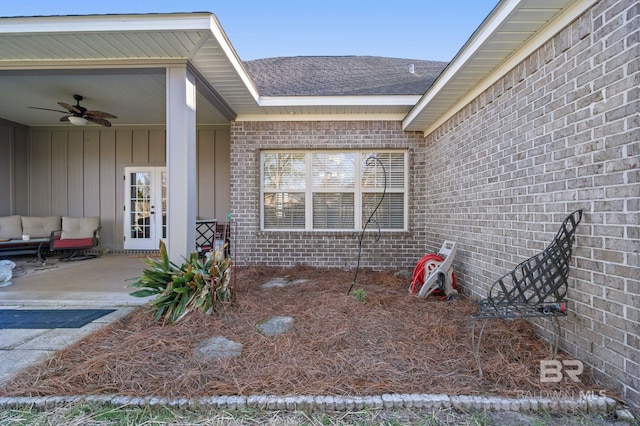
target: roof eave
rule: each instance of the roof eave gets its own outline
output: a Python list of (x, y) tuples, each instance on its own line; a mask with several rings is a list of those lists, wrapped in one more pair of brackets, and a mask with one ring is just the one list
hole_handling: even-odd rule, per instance
[(465, 93), (452, 100), (441, 101), (453, 92), (452, 83), (469, 65), (471, 59), (484, 51), (489, 51), (488, 45), (500, 28), (514, 18), (515, 13), (534, 0), (509, 0), (502, 2), (493, 10), (434, 83), (420, 99), (403, 120), (403, 129), (411, 131), (422, 131), (426, 135), (434, 130), (497, 81), (561, 30), (599, 0), (557, 0), (554, 4), (563, 5), (562, 10), (554, 15), (551, 19), (533, 28), (529, 28), (531, 35), (523, 42), (514, 47), (506, 57), (497, 59), (489, 65), (485, 63), (484, 70), (475, 81), (467, 81), (456, 84), (455, 91)]
[(420, 95), (356, 95), (354, 96), (260, 96), (258, 104), (262, 107), (303, 107), (326, 106), (413, 106), (420, 99)]

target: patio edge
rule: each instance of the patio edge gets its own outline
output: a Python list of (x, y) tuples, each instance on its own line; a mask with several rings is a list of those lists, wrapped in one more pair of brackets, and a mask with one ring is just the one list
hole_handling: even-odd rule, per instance
[(95, 403), (119, 406), (169, 406), (181, 408), (189, 408), (204, 407), (222, 409), (237, 409), (252, 408), (262, 410), (310, 410), (345, 411), (378, 408), (392, 409), (409, 408), (476, 410), (531, 412), (541, 410), (550, 412), (567, 413), (581, 412), (588, 413), (604, 413), (614, 411), (619, 403), (611, 397), (585, 394), (578, 397), (556, 398), (511, 398), (492, 396), (451, 396), (444, 394), (384, 394), (375, 396), (337, 396), (321, 395), (277, 396), (273, 395), (221, 396), (190, 398), (139, 397), (112, 395), (62, 396), (32, 397), (0, 397), (0, 408), (11, 408), (25, 405), (40, 408), (51, 408), (73, 403)]

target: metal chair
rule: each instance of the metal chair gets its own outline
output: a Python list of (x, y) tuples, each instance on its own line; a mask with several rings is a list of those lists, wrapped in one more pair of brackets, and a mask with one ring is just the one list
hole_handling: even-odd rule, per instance
[[(560, 334), (559, 316), (566, 316), (566, 299), (570, 261), (576, 228), (582, 218), (582, 210), (577, 210), (566, 217), (550, 245), (542, 252), (522, 262), (511, 271), (498, 279), (491, 287), (487, 297), (478, 303), (478, 311), (473, 315), (472, 344), (480, 376), (482, 377), (479, 351), (483, 332), (489, 319), (509, 319), (539, 317), (548, 318), (555, 326), (555, 332), (551, 345), (551, 357), (556, 358)], [(475, 324), (480, 319), (484, 321), (476, 341), (475, 335)]]

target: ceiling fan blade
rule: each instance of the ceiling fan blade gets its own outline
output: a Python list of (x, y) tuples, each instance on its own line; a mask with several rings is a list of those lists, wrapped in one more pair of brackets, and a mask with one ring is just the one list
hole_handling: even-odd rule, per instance
[(67, 109), (70, 112), (75, 113), (82, 114), (82, 112), (80, 109), (75, 106), (62, 102), (58, 102), (58, 105), (62, 106), (62, 107)]
[(118, 117), (109, 113), (101, 111), (94, 111), (90, 110), (83, 113), (87, 116), (90, 116), (98, 118), (118, 118)]
[(69, 116), (64, 116), (62, 117), (61, 117), (59, 121), (64, 122), (68, 122), (69, 120)]
[(85, 115), (84, 118), (91, 122), (102, 125), (102, 126), (111, 127), (111, 123), (108, 121), (104, 119)]
[(63, 111), (46, 108), (34, 107), (29, 107), (27, 108), (34, 109), (49, 111), (58, 112), (66, 114), (70, 113), (67, 111)]

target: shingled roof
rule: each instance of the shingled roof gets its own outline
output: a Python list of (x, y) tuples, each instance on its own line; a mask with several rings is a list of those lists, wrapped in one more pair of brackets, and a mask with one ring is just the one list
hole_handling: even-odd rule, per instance
[(338, 96), (361, 95), (423, 95), (445, 67), (447, 62), (364, 56), (296, 56), (259, 59), (244, 62), (245, 68), (255, 83), (261, 96)]

